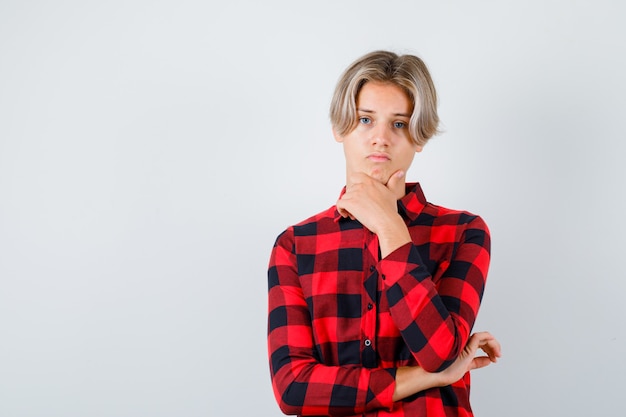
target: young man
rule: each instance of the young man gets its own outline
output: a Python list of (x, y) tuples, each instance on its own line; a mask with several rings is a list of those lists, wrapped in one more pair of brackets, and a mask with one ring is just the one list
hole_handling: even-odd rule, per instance
[[(271, 255), (268, 274), (269, 294), (268, 343), (273, 389), (281, 410), (287, 414), (345, 416), (472, 416), (469, 400), (469, 370), (486, 366), (500, 357), (500, 344), (487, 332), (470, 335), (482, 297), (491, 253), (488, 228), (479, 216), (428, 204), (418, 184), (405, 183), (405, 175), (415, 155), (437, 131), (436, 92), (425, 64), (416, 56), (380, 51), (365, 55), (353, 63), (340, 78), (331, 105), (330, 115), (335, 139), (343, 145), (346, 162), (346, 185), (335, 206), (285, 230), (277, 239)], [(473, 357), (480, 347), (488, 356)]]

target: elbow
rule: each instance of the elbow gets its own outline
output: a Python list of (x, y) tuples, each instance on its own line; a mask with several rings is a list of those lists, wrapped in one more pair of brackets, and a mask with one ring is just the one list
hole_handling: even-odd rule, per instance
[(301, 407), (295, 407), (287, 404), (281, 401), (278, 402), (279, 408), (283, 414), (288, 415), (301, 415)]
[(278, 354), (282, 350), (279, 350), (272, 355), (271, 367), (272, 387), (276, 401), (281, 411), (287, 415), (291, 415), (302, 414), (302, 410), (304, 403), (307, 384), (300, 383), (295, 380), (297, 376), (293, 371), (288, 369), (286, 357)]
[(285, 415), (303, 415), (310, 410), (306, 404), (308, 384), (306, 376), (315, 362), (311, 360), (294, 360), (293, 354), (287, 346), (281, 346), (273, 351), (270, 357), (270, 370), (274, 395), (279, 408)]
[(300, 414), (300, 412), (301, 408), (299, 407), (292, 406), (286, 403), (280, 399), (278, 399), (278, 404), (279, 408), (283, 414), (288, 415), (296, 415)]
[(302, 414), (305, 398), (307, 386), (309, 384), (292, 381), (286, 385), (283, 389), (279, 389), (275, 388), (275, 396), (279, 407), (282, 412), (287, 415), (295, 415)]

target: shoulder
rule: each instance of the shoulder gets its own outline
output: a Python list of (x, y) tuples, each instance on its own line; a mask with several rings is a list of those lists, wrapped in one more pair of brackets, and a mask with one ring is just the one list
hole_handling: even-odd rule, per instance
[(430, 209), (437, 214), (431, 228), (431, 241), (438, 242), (455, 242), (455, 245), (460, 244), (469, 245), (482, 253), (486, 253), (488, 258), (491, 248), (491, 235), (488, 226), (481, 216), (468, 211), (451, 209), (439, 206), (432, 205)]
[(427, 200), (420, 184), (418, 183), (407, 183), (407, 195), (400, 202), (399, 207), (403, 210), (404, 214), (408, 219), (410, 226), (445, 227), (453, 226), (457, 229), (463, 229), (467, 226), (478, 227), (486, 230), (487, 226), (481, 217), (473, 213), (466, 210), (459, 210), (450, 208), (435, 204)]
[(296, 237), (305, 236), (315, 236), (321, 234), (330, 228), (337, 228), (335, 219), (337, 214), (335, 205), (314, 215), (313, 215), (286, 228), (283, 232), (279, 234), (276, 241), (278, 242), (287, 240), (292, 242)]
[(487, 227), (486, 223), (480, 215), (464, 210), (460, 210), (448, 208), (428, 202), (423, 212), (424, 215), (432, 218), (437, 224), (472, 225), (478, 227)]
[(416, 220), (411, 224), (416, 231), (423, 230), (425, 226), (429, 234), (429, 241), (441, 243), (446, 242), (450, 243), (455, 242), (474, 242), (486, 247), (490, 247), (490, 232), (486, 223), (482, 217), (469, 211), (453, 209), (437, 205), (428, 202)]

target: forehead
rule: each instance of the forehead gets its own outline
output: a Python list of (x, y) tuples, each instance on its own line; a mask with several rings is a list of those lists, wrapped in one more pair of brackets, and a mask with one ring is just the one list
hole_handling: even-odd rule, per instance
[(361, 88), (356, 98), (356, 103), (359, 110), (381, 111), (388, 110), (397, 113), (411, 113), (413, 106), (408, 94), (403, 88), (393, 83), (387, 82), (367, 81)]

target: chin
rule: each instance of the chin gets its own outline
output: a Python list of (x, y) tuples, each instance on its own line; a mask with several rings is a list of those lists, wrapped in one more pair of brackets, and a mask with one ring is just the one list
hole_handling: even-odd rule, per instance
[(369, 175), (373, 178), (385, 185), (388, 183), (390, 176), (388, 173), (374, 172), (373, 172)]

